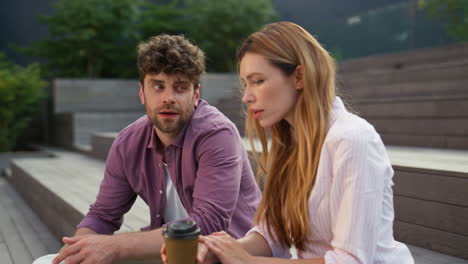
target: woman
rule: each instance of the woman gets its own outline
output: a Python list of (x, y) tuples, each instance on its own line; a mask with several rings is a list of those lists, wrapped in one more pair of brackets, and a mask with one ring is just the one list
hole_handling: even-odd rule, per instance
[[(342, 102), (335, 94), (335, 65), (333, 59), (309, 33), (296, 24), (285, 22), (271, 24), (248, 37), (240, 48), (238, 55), (240, 77), (244, 85), (243, 100), (248, 105), (247, 122), (247, 133), (253, 144), (254, 135), (259, 138), (263, 147), (261, 156), (258, 160), (260, 173), (266, 175), (263, 197), (256, 215), (256, 226), (241, 239), (235, 240), (225, 233), (218, 233), (201, 238), (203, 245), (199, 251), (199, 261), (209, 263), (220, 261), (224, 264), (237, 263), (332, 263), (367, 264), (374, 263), (397, 264), (414, 263), (411, 254), (405, 245), (394, 240), (392, 227), (394, 218), (392, 186), (393, 171), (381, 139), (372, 126), (364, 120), (346, 111)], [(293, 245), (297, 250), (299, 260), (286, 259), (291, 257), (290, 249)], [(270, 135), (272, 144), (269, 150), (267, 139)]]

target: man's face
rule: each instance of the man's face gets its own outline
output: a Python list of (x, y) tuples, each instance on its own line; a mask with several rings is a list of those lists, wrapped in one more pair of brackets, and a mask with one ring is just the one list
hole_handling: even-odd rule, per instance
[(199, 99), (199, 87), (195, 88), (193, 83), (187, 78), (181, 75), (168, 75), (163, 72), (158, 74), (147, 74), (144, 79), (144, 83), (140, 85), (140, 89), (139, 93), (141, 101), (145, 106), (146, 111), (149, 118), (152, 122), (158, 133), (164, 133), (176, 136), (183, 127), (190, 117)]

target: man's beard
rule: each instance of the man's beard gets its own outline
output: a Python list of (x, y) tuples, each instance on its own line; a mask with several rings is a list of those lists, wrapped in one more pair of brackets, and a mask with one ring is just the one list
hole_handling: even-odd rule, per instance
[[(179, 132), (185, 125), (188, 120), (188, 115), (179, 109), (170, 108), (164, 107), (165, 108), (156, 109), (151, 116), (150, 112), (149, 114), (150, 109), (146, 109), (147, 111), (147, 115), (151, 121), (153, 125), (154, 126), (160, 131), (164, 133), (171, 134), (175, 134)], [(164, 110), (167, 110), (176, 111), (178, 115), (178, 119), (169, 119), (165, 121), (161, 118), (159, 117), (159, 113)], [(167, 121), (170, 120), (172, 121)]]

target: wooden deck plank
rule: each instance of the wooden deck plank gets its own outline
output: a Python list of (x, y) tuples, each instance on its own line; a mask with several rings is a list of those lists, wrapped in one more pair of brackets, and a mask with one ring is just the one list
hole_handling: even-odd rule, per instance
[[(25, 221), (30, 227), (32, 232), (36, 235), (39, 240), (39, 243), (45, 247), (45, 253), (54, 253), (58, 251), (62, 247), (61, 242), (54, 237), (45, 225), (20, 196), (16, 192), (9, 184), (6, 189), (6, 193), (10, 198), (14, 200), (16, 206), (17, 214), (23, 219), (20, 221)], [(33, 257), (38, 258), (37, 254), (33, 254)]]
[(394, 221), (394, 229), (395, 239), (407, 243), (453, 256), (468, 259), (468, 251), (465, 249), (468, 244), (468, 236), (455, 234), (434, 229), (414, 224), (406, 223), (399, 221)]
[(398, 196), (394, 196), (395, 216), (397, 220), (439, 230), (462, 235), (468, 234), (468, 208), (460, 206), (450, 205), (442, 203), (411, 198)]
[(432, 174), (426, 171), (418, 171), (413, 168), (412, 171), (407, 168), (403, 169), (397, 168), (395, 169), (394, 184), (394, 192), (395, 196), (403, 196), (417, 199), (440, 202), (441, 203), (456, 205), (468, 207), (468, 179), (466, 179), (455, 177), (451, 177), (435, 172)]
[(18, 209), (22, 205), (15, 201), (13, 197), (5, 190), (9, 187), (5, 184), (2, 189), (2, 192), (0, 192), (0, 198), (2, 201), (3, 206), (7, 214), (14, 223), (17, 228), (19, 234), (23, 240), (28, 250), (31, 254), (34, 259), (40, 256), (44, 255), (48, 253), (46, 247), (40, 240), (35, 231), (20, 213)]
[(13, 264), (13, 260), (12, 262), (11, 257), (7, 247), (5, 243), (0, 242), (0, 259), (2, 264)]
[[(26, 245), (25, 242), (21, 236), (19, 231), (13, 220), (8, 213), (2, 213), (0, 216), (0, 231), (5, 241), (6, 246), (9, 252), (13, 263), (16, 264), (28, 263), (32, 263), (33, 258)], [(4, 199), (0, 199), (0, 212), (8, 212), (6, 204), (5, 206), (6, 201)], [(0, 182), (0, 187), (2, 190), (0, 194), (4, 193), (3, 188), (6, 183), (2, 178), (2, 182)]]

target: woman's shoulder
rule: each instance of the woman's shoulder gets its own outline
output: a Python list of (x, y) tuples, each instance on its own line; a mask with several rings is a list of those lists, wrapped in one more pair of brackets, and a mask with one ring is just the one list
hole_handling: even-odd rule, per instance
[(373, 142), (377, 142), (382, 143), (379, 135), (371, 124), (364, 119), (352, 113), (344, 111), (336, 115), (330, 126), (325, 140), (324, 145), (325, 146), (336, 148), (340, 146), (351, 146), (360, 145)]

